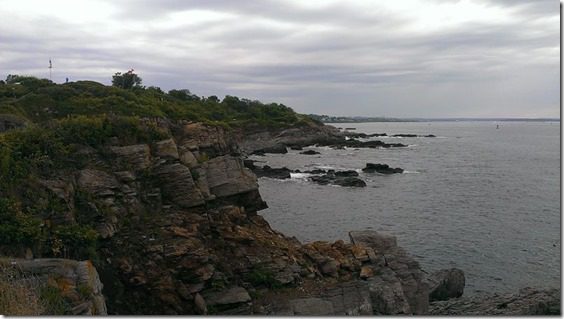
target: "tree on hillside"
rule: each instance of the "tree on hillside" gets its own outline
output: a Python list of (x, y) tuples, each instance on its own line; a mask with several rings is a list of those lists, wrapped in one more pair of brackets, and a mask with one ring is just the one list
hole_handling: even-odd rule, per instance
[(113, 86), (125, 89), (130, 89), (134, 88), (141, 87), (142, 79), (136, 74), (135, 74), (133, 68), (125, 73), (118, 72), (113, 75), (112, 78), (112, 84)]

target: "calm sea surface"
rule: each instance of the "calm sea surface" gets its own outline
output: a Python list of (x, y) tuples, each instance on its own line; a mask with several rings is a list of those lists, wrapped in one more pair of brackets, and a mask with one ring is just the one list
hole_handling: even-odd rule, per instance
[(316, 148), (322, 155), (301, 155), (292, 150), (287, 154), (268, 154), (264, 157), (252, 157), (271, 166), (303, 170), (318, 168), (343, 170), (350, 169), (360, 170), (367, 162), (387, 164), (406, 169), (404, 174), (384, 175), (359, 173), (369, 186), (365, 188), (350, 188), (314, 185), (298, 173), (289, 180), (259, 179), (260, 191), (270, 208), (260, 212), (274, 228), (305, 242), (317, 240), (348, 240), (348, 231), (370, 229), (397, 235), (399, 243), (420, 262), (424, 270), (431, 272), (442, 268), (455, 267), (463, 269), (466, 274), (466, 294), (482, 291), (507, 292), (527, 286), (540, 287), (560, 287), (560, 139), (558, 122), (502, 122), (498, 130), (494, 122), (420, 122), (416, 123), (379, 123), (333, 124), (338, 127), (356, 127), (356, 132), (396, 134), (400, 133), (433, 134), (438, 138), (373, 138), (388, 142), (399, 142), (410, 145), (406, 148), (333, 150), (329, 148)]

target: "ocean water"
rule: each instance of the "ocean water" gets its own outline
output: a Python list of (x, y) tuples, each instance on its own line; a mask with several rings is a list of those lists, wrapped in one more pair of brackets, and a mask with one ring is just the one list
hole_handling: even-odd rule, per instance
[[(410, 145), (406, 148), (334, 150), (326, 147), (316, 148), (322, 155), (300, 155), (298, 151), (253, 158), (271, 166), (304, 170), (318, 168), (343, 170), (356, 169), (367, 183), (367, 188), (350, 188), (316, 185), (306, 180), (302, 174), (294, 174), (290, 180), (259, 179), (260, 191), (269, 208), (260, 212), (270, 223), (272, 227), (303, 242), (341, 239), (348, 241), (348, 231), (368, 229), (389, 233), (398, 237), (399, 244), (418, 260), (425, 271), (430, 272), (443, 268), (458, 267), (466, 272), (466, 295), (481, 291), (496, 292), (513, 292), (522, 287), (560, 287), (561, 242), (560, 185), (560, 122), (501, 122), (499, 130), (493, 122), (419, 122), (414, 123), (377, 123), (333, 124), (338, 127), (356, 127), (356, 132), (396, 134), (400, 133), (435, 134), (437, 138), (373, 138), (388, 142), (399, 142)], [(392, 175), (366, 174), (360, 171), (367, 162), (387, 164), (405, 169), (405, 173)]]

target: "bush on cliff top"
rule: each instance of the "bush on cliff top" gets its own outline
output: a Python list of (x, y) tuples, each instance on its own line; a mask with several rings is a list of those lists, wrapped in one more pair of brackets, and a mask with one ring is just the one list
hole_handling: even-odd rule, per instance
[(199, 97), (186, 90), (172, 90), (166, 93), (157, 87), (134, 87), (130, 89), (104, 85), (93, 81), (81, 81), (62, 84), (56, 84), (48, 80), (29, 77), (14, 76), (5, 84), (0, 86), (0, 114), (7, 113), (22, 116), (33, 122), (41, 123), (54, 119), (59, 119), (71, 116), (84, 115), (90, 116), (104, 114), (126, 116), (154, 117), (200, 121), (213, 125), (221, 125), (231, 127), (243, 127), (250, 124), (256, 124), (266, 127), (288, 127), (309, 119), (301, 117), (290, 108), (282, 104), (274, 103), (265, 104), (255, 100), (243, 99), (228, 95), (221, 101), (215, 96)]

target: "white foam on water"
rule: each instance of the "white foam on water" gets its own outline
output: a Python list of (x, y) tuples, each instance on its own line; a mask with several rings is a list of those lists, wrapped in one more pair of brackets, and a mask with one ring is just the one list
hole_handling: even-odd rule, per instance
[(314, 174), (306, 173), (290, 173), (290, 175), (291, 179), (295, 179), (304, 180), (308, 178)]

